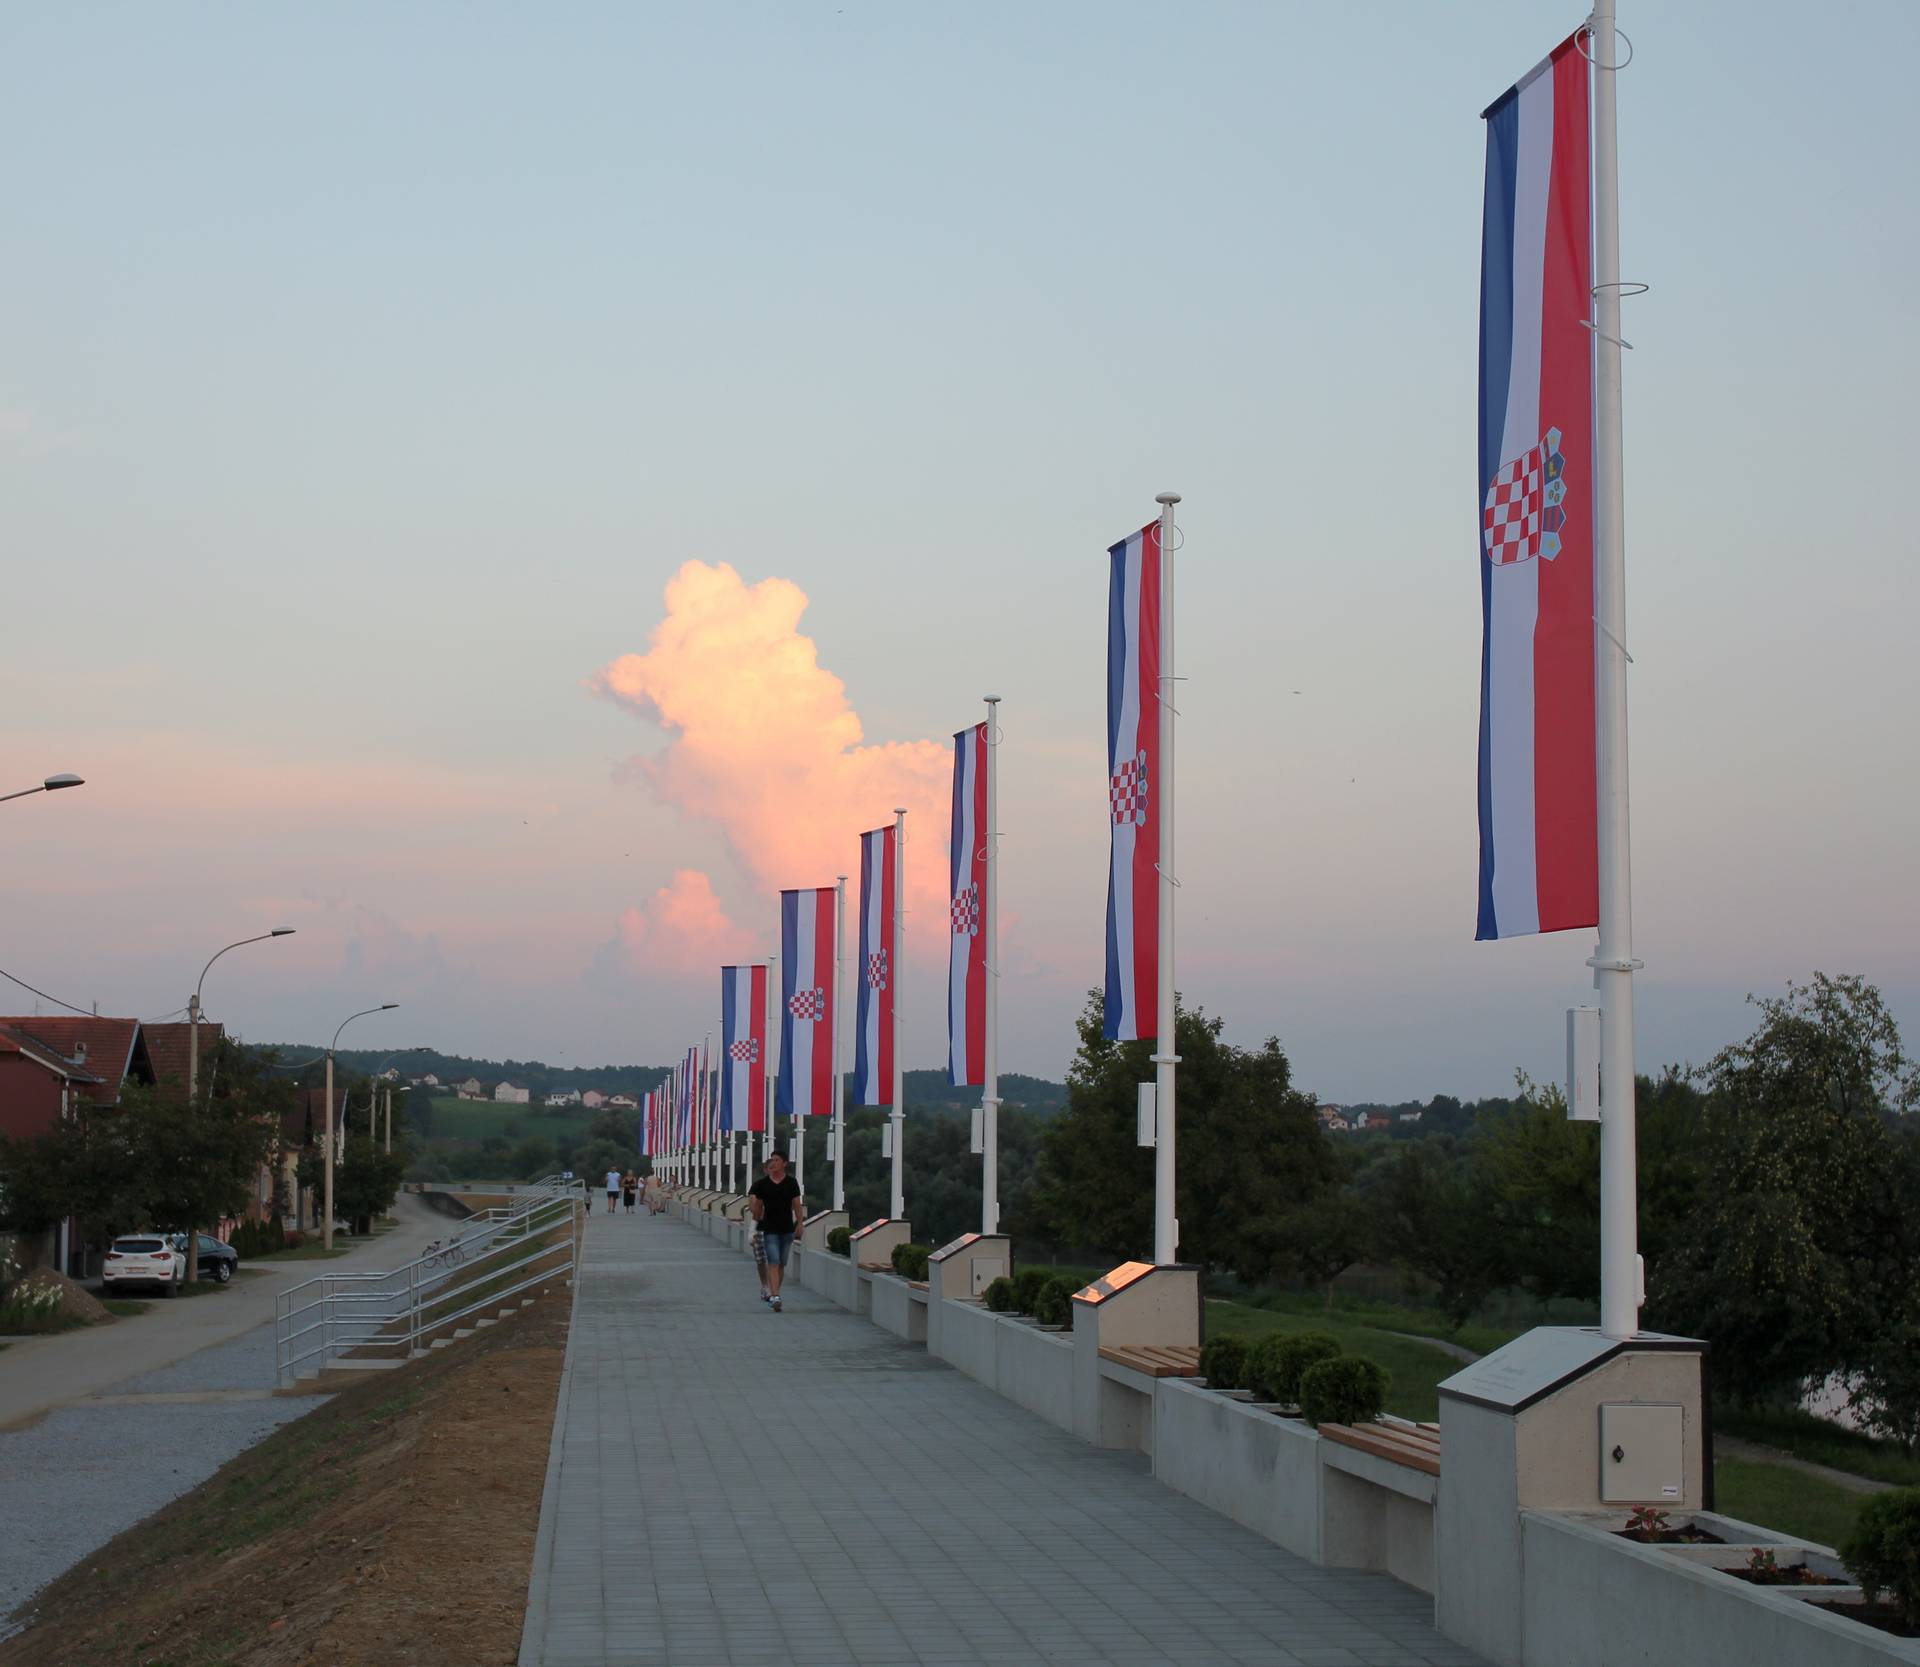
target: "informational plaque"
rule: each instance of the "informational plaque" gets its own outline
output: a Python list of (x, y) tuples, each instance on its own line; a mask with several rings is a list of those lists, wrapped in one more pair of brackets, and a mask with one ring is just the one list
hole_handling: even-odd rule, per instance
[(1593, 1328), (1545, 1327), (1533, 1329), (1459, 1371), (1438, 1385), (1441, 1394), (1487, 1406), (1516, 1412), (1566, 1383), (1572, 1381), (1629, 1344)]
[(982, 1235), (975, 1233), (966, 1233), (934, 1251), (929, 1258), (930, 1262), (940, 1262), (957, 1253), (978, 1240)]
[(1098, 1304), (1154, 1271), (1156, 1264), (1141, 1262), (1126, 1262), (1074, 1294), (1076, 1299), (1091, 1304)]

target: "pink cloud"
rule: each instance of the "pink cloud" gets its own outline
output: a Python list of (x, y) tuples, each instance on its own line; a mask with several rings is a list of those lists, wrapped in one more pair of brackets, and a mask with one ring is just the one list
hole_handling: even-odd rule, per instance
[(621, 656), (592, 678), (595, 691), (660, 723), (673, 736), (663, 754), (633, 761), (632, 769), (683, 813), (714, 822), (756, 882), (768, 890), (830, 883), (837, 874), (857, 875), (857, 833), (890, 822), (896, 805), (909, 810), (908, 906), (939, 920), (945, 914), (947, 821), (951, 774), (950, 744), (932, 739), (869, 744), (841, 679), (820, 664), (816, 644), (797, 629), (809, 599), (792, 581), (771, 577), (749, 587), (730, 565), (684, 564), (665, 588), (666, 617), (654, 630), (646, 653)]
[(684, 868), (676, 872), (670, 884), (655, 891), (643, 905), (625, 910), (618, 920), (618, 940), (629, 963), (636, 971), (710, 971), (725, 963), (754, 958), (763, 951), (751, 933), (731, 921), (704, 872)]

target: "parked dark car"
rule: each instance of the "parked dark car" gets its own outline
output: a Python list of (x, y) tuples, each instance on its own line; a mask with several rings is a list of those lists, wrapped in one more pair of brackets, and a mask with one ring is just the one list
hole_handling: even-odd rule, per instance
[[(223, 1284), (230, 1282), (238, 1266), (239, 1257), (229, 1244), (205, 1234), (198, 1234), (198, 1255), (199, 1277)], [(187, 1241), (184, 1232), (171, 1235), (172, 1245), (184, 1255), (187, 1249)]]

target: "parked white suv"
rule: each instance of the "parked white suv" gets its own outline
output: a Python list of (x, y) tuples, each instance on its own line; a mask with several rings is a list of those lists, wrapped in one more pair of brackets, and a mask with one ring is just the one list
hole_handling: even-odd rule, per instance
[(114, 1241), (107, 1254), (103, 1271), (103, 1288), (109, 1294), (126, 1287), (152, 1285), (158, 1287), (163, 1295), (173, 1297), (184, 1285), (187, 1259), (183, 1249), (176, 1248), (171, 1239), (159, 1234), (122, 1236)]

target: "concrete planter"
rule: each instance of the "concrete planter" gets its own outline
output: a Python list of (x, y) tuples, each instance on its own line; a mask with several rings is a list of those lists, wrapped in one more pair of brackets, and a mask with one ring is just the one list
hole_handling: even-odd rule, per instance
[(998, 1317), (975, 1302), (948, 1299), (942, 1304), (940, 1329), (941, 1337), (940, 1357), (967, 1375), (991, 1389), (998, 1390)]
[(1154, 1398), (1153, 1467), (1156, 1479), (1312, 1562), (1322, 1562), (1322, 1473), (1319, 1434), (1303, 1423), (1281, 1418), (1251, 1402), (1205, 1390), (1184, 1379), (1161, 1379)]
[(996, 1332), (996, 1388), (1000, 1394), (1058, 1427), (1071, 1430), (1073, 1420), (1073, 1344), (1069, 1333), (1057, 1329), (1042, 1329), (1027, 1322), (988, 1313)]
[[(1728, 1578), (1695, 1556), (1677, 1557), (1675, 1551), (1725, 1553), (1731, 1548), (1646, 1545), (1616, 1535), (1617, 1520), (1602, 1515), (1527, 1511), (1520, 1516), (1525, 1565), (1521, 1662), (1527, 1667), (1603, 1667), (1626, 1660), (1670, 1661), (1696, 1667), (1873, 1667), (1920, 1663), (1920, 1640), (1903, 1639), (1811, 1606), (1806, 1599), (1845, 1600), (1846, 1589), (1761, 1587)], [(1825, 1552), (1730, 1519), (1697, 1513), (1695, 1519), (1743, 1549), (1759, 1545)]]
[[(875, 1324), (908, 1342), (925, 1344), (927, 1332), (927, 1308), (923, 1293), (913, 1291), (907, 1281), (896, 1275), (873, 1274), (870, 1286), (871, 1318)], [(849, 1278), (853, 1271), (848, 1263)]]

